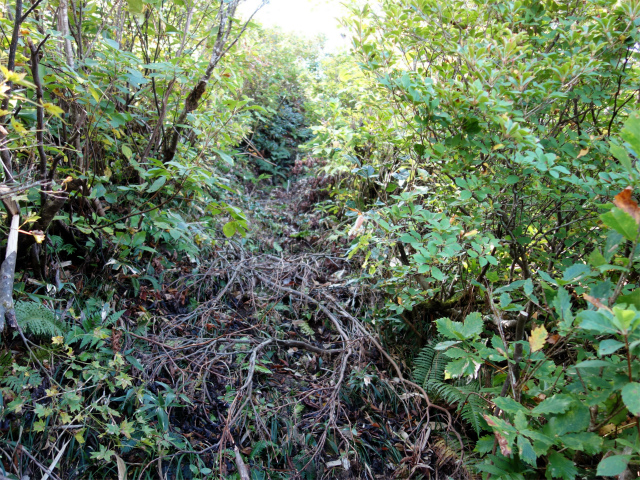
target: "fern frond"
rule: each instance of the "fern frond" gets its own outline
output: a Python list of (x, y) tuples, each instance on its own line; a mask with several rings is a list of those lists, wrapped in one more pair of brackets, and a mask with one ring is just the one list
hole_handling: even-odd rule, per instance
[(267, 440), (260, 440), (254, 444), (250, 455), (250, 459), (254, 459), (260, 456), (267, 447), (278, 448), (278, 445), (271, 441)]
[(432, 395), (434, 400), (440, 398), (450, 405), (457, 405), (460, 415), (478, 434), (485, 429), (483, 416), (486, 412), (486, 403), (474, 393), (479, 391), (479, 383), (475, 381), (465, 385), (454, 384), (445, 382), (444, 373), (450, 358), (445, 356), (443, 351), (437, 351), (432, 347), (439, 342), (435, 341), (423, 348), (414, 361), (415, 365), (413, 374), (415, 382), (422, 386), (427, 394)]
[(302, 333), (313, 338), (315, 336), (315, 332), (310, 326), (307, 321), (301, 321), (299, 325), (298, 326)]
[(64, 335), (68, 328), (64, 323), (57, 319), (55, 313), (47, 308), (39, 302), (29, 301), (18, 301), (15, 306), (15, 311), (16, 319), (20, 327), (26, 332), (39, 337), (51, 337)]
[(414, 381), (426, 389), (429, 383), (436, 381), (441, 383), (444, 379), (444, 373), (449, 359), (443, 355), (443, 351), (436, 351), (433, 346), (438, 341), (434, 341), (423, 348), (414, 361), (415, 366), (413, 375)]

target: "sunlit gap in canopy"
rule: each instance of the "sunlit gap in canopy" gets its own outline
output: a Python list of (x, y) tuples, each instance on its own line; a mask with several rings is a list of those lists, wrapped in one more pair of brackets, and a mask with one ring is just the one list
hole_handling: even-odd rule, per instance
[[(338, 0), (270, 0), (267, 5), (263, 6), (254, 17), (255, 21), (267, 27), (278, 27), (285, 31), (309, 38), (313, 38), (323, 34), (326, 39), (325, 51), (334, 52), (347, 48), (349, 44), (345, 29), (339, 23), (338, 18), (345, 14), (345, 9)], [(240, 5), (239, 11), (242, 18), (247, 19), (256, 9), (260, 4), (262, 0), (248, 0)]]

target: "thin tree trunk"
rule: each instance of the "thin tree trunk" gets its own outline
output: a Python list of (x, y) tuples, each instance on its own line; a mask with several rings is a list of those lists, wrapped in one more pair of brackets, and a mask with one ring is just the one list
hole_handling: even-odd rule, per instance
[(216, 39), (208, 65), (203, 75), (186, 98), (184, 107), (182, 111), (174, 124), (173, 131), (165, 145), (164, 158), (165, 163), (172, 161), (175, 156), (180, 138), (189, 113), (193, 112), (199, 105), (200, 101), (206, 90), (206, 86), (212, 75), (214, 70), (222, 58), (237, 42), (248, 26), (248, 24), (259, 9), (266, 4), (266, 0), (263, 0), (254, 12), (233, 41), (229, 42), (229, 38), (232, 26), (232, 20), (240, 0), (232, 0), (227, 3), (225, 0), (221, 0), (218, 15), (219, 20), (218, 25), (218, 31)]
[(8, 238), (5, 259), (0, 268), (0, 333), (5, 329), (5, 317), (11, 324), (15, 319), (13, 296), (13, 291), (17, 256), (18, 238), (20, 222), (20, 217), (19, 213), (15, 213), (12, 217), (10, 231)]
[(58, 18), (58, 30), (64, 38), (62, 40), (62, 46), (66, 59), (66, 63), (71, 69), (75, 68), (73, 48), (69, 37), (70, 35), (68, 9), (68, 0), (60, 0)]

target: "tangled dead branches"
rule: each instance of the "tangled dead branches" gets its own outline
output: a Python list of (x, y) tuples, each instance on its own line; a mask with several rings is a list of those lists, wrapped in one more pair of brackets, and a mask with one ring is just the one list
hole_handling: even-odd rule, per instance
[[(253, 255), (236, 245), (212, 262), (206, 271), (182, 278), (182, 285), (193, 283), (199, 295), (209, 295), (209, 299), (187, 314), (159, 320), (153, 334), (142, 335), (129, 330), (129, 342), (138, 341), (148, 348), (139, 348), (138, 360), (147, 368), (141, 374), (148, 385), (161, 380), (192, 402), (189, 414), (175, 410), (170, 421), (191, 440), (195, 452), (216, 453), (221, 475), (229, 468), (224, 455), (231, 450), (240, 478), (248, 478), (250, 468), (268, 469), (259, 458), (264, 454), (296, 476), (310, 471), (330, 473), (334, 466), (358, 472), (358, 478), (386, 478), (393, 471), (402, 477), (433, 469), (425, 460), (432, 427), (462, 441), (454, 429), (450, 411), (432, 403), (423, 389), (403, 376), (402, 370), (360, 318), (376, 299), (357, 284), (349, 284), (331, 273), (346, 265), (344, 259), (328, 255), (305, 253), (285, 258), (266, 254)], [(385, 452), (396, 452), (396, 466)], [(242, 458), (250, 458), (248, 466)]]

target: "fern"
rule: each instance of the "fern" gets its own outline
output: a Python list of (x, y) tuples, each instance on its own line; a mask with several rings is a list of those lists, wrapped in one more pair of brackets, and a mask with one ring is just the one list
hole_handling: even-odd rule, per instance
[(67, 330), (67, 326), (61, 321), (57, 319), (55, 313), (45, 307), (40, 302), (26, 301), (21, 301), (16, 303), (15, 308), (16, 319), (20, 327), (26, 332), (39, 337), (47, 337), (62, 336)]
[(444, 355), (444, 351), (436, 351), (432, 345), (438, 344), (436, 340), (422, 349), (414, 361), (415, 365), (413, 374), (415, 382), (422, 386), (428, 394), (432, 395), (436, 398), (440, 398), (450, 405), (458, 405), (458, 411), (463, 419), (473, 427), (478, 435), (484, 428), (483, 415), (486, 411), (486, 403), (474, 393), (480, 390), (479, 382), (474, 381), (466, 385), (457, 385), (445, 382), (444, 375), (449, 358)]
[(315, 332), (310, 326), (307, 321), (300, 321), (302, 322), (298, 325), (303, 334), (313, 338), (315, 334)]
[(278, 448), (278, 445), (271, 441), (267, 440), (260, 440), (254, 444), (253, 448), (250, 455), (250, 459), (252, 460), (260, 456), (263, 452), (263, 451), (269, 447), (271, 447), (275, 449)]

